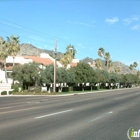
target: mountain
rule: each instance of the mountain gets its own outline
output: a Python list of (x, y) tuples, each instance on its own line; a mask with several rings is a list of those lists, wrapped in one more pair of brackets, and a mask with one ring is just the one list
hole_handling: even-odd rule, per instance
[[(20, 50), (19, 55), (26, 56), (26, 55), (31, 56), (39, 56), (41, 52), (42, 53), (46, 53), (51, 54), (49, 55), (53, 57), (54, 56), (54, 52), (50, 50), (41, 49), (36, 47), (31, 44), (24, 43), (20, 45)], [(131, 70), (128, 68), (130, 67), (120, 62), (116, 61), (117, 62), (113, 62), (113, 68), (112, 66), (111, 71), (114, 71), (114, 69), (116, 66), (120, 66), (122, 70), (120, 73), (121, 74), (125, 74), (129, 73), (136, 74), (137, 71), (135, 70)], [(94, 64), (92, 63), (96, 60), (95, 59), (87, 57), (82, 60), (80, 60), (80, 62), (84, 62)], [(62, 54), (63, 53), (59, 52), (57, 54), (57, 59), (60, 59), (62, 55)], [(104, 67), (105, 62), (106, 61), (102, 60), (103, 62), (103, 69), (106, 69), (105, 65)]]
[(137, 70), (133, 69), (135, 70), (132, 70), (129, 68), (130, 67), (118, 61), (115, 62), (113, 62), (113, 66), (112, 69), (114, 69), (114, 67), (119, 66), (121, 67), (122, 71), (121, 70), (120, 74), (130, 74), (128, 73), (136, 74), (137, 72)]
[[(118, 73), (120, 74), (126, 74), (130, 73), (135, 74), (137, 73), (137, 70), (133, 69), (135, 70), (130, 70), (129, 66), (126, 65), (121, 62), (117, 61), (116, 61), (114, 62), (113, 63), (113, 67), (112, 65), (111, 71), (114, 71), (114, 68), (118, 66), (122, 67), (121, 68), (121, 72)], [(87, 57), (82, 60), (80, 61), (82, 62), (89, 63), (89, 61), (92, 65), (93, 63), (96, 59), (91, 58)], [(106, 69), (105, 65), (105, 61), (103, 59), (102, 61), (103, 65), (103, 69)]]
[(94, 60), (91, 58), (87, 57), (82, 60), (81, 61), (81, 62), (90, 63), (88, 62), (93, 63)]
[[(42, 53), (47, 53), (51, 56), (53, 57), (54, 56), (54, 52), (50, 50), (41, 49), (36, 47), (31, 44), (24, 43), (20, 45), (20, 50), (19, 55), (26, 56), (39, 56), (41, 52)], [(57, 58), (60, 59), (62, 54), (63, 53), (59, 52), (57, 54)]]

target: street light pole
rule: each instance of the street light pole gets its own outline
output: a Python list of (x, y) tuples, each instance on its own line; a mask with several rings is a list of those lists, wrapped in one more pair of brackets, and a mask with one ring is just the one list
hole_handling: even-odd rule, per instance
[(53, 91), (55, 95), (56, 92), (56, 65), (57, 51), (57, 39), (55, 42), (55, 46), (54, 59), (54, 82)]

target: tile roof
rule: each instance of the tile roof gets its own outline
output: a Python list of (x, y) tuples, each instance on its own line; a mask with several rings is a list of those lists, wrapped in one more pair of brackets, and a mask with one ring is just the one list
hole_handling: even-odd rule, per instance
[(43, 58), (36, 56), (24, 56), (25, 59), (31, 59), (35, 62), (40, 63), (44, 65), (50, 65), (54, 63), (51, 59), (47, 58)]
[(71, 64), (71, 67), (76, 67), (78, 63), (76, 62), (71, 62), (70, 66)]

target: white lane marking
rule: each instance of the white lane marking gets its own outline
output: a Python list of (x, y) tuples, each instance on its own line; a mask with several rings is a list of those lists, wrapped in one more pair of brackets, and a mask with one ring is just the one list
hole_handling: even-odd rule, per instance
[(88, 122), (92, 122), (102, 118), (108, 115), (113, 113), (113, 111), (111, 111), (109, 112), (104, 114), (94, 119), (88, 121)]
[(36, 117), (34, 118), (37, 119), (38, 119), (51, 116), (64, 113), (69, 112), (74, 110), (72, 109), (68, 110), (63, 111), (50, 114), (42, 116)]
[(137, 94), (135, 95), (140, 94), (140, 92), (136, 93)]
[(39, 108), (41, 107), (31, 107), (33, 108), (29, 108), (17, 110), (8, 111), (2, 112), (0, 114), (4, 114), (13, 112), (17, 112), (27, 110)]
[(2, 107), (4, 108), (0, 108), (1, 109), (13, 108), (11, 107)]

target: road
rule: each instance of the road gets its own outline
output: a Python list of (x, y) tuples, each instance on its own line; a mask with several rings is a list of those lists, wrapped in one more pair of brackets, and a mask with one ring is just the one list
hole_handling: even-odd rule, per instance
[(134, 89), (120, 90), (114, 91), (93, 93), (89, 94), (58, 97), (42, 96), (35, 96), (17, 97), (13, 96), (9, 97), (0, 97), (0, 140), (128, 140), (127, 133), (128, 129), (131, 127), (135, 128), (135, 130), (140, 130), (140, 88), (136, 88)]

